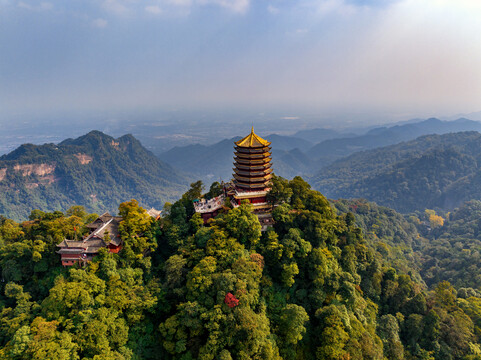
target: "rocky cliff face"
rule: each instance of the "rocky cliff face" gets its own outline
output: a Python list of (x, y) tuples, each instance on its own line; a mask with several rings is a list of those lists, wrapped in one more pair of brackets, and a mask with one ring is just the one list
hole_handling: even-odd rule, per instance
[(29, 176), (33, 174), (39, 176), (44, 176), (50, 174), (52, 174), (55, 170), (56, 166), (53, 164), (17, 164), (13, 166), (14, 171), (20, 172), (23, 176)]

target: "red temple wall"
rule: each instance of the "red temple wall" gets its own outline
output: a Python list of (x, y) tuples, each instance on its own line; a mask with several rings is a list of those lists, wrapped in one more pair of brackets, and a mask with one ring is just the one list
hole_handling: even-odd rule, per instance
[(259, 197), (243, 199), (237, 199), (237, 204), (239, 205), (245, 200), (249, 200), (250, 203), (254, 204), (261, 203), (265, 203), (267, 201), (265, 196), (261, 197)]
[(109, 244), (109, 252), (114, 253), (119, 253), (122, 248), (122, 246), (121, 245), (117, 246), (113, 245), (114, 244)]
[(208, 213), (202, 213), (201, 215), (204, 222), (205, 225), (209, 219), (213, 218), (218, 215), (218, 211), (216, 209), (214, 212)]
[(66, 259), (79, 258), (81, 257), (81, 253), (80, 252), (77, 254), (61, 254), (61, 258), (62, 260)]
[(71, 266), (78, 262), (78, 260), (62, 260), (62, 266)]

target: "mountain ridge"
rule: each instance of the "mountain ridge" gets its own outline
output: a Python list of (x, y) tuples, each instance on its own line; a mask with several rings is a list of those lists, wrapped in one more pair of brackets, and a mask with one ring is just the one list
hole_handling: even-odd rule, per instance
[[(478, 181), (481, 181), (481, 134), (477, 132), (460, 132), (441, 135), (426, 135), (411, 141), (353, 154), (326, 167), (310, 180), (313, 186), (331, 198), (355, 198), (362, 197), (402, 212), (408, 212), (425, 208), (435, 208), (450, 210), (468, 200), (481, 199), (481, 192), (477, 190)], [(467, 188), (466, 183), (471, 184)]]
[[(298, 132), (292, 136), (283, 136), (272, 134), (263, 137), (272, 142), (273, 167), (276, 174), (286, 178), (292, 178), (298, 174), (307, 178), (314, 176), (318, 171), (338, 160), (357, 152), (394, 144), (404, 141), (408, 141), (424, 135), (469, 130), (481, 131), (481, 123), (467, 119), (461, 118), (455, 121), (443, 121), (436, 118), (432, 118), (421, 121), (402, 123), (391, 126), (374, 127), (362, 135), (347, 134), (328, 129), (313, 129), (309, 131), (303, 130)], [(232, 172), (233, 142), (239, 138), (236, 138), (222, 140), (212, 145), (204, 145), (196, 144), (173, 148), (158, 155), (160, 159), (186, 172), (190, 172), (207, 182), (218, 179), (229, 180)], [(317, 136), (323, 136), (322, 131), (326, 130), (328, 139), (316, 143), (312, 140)]]
[(118, 203), (135, 197), (147, 206), (161, 207), (165, 201), (174, 199), (187, 185), (186, 179), (170, 166), (162, 162), (149, 151), (134, 137), (128, 134), (116, 139), (99, 131), (92, 131), (76, 139), (67, 139), (57, 144), (48, 144), (40, 145), (24, 144), (10, 153), (0, 157), (0, 213), (16, 218), (26, 218), (30, 209), (35, 208), (45, 211), (64, 210), (72, 205), (83, 205), (90, 211), (114, 211)]

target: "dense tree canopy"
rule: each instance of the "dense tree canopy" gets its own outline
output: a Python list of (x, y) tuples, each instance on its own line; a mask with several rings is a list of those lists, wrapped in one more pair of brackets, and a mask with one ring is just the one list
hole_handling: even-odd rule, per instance
[[(86, 225), (96, 217), (76, 206), (65, 213), (32, 211), (29, 221), (19, 223), (0, 217), (0, 263), (2, 279), (0, 283), (0, 359), (354, 359), (479, 359), (481, 355), (481, 291), (475, 281), (469, 286), (454, 287), (446, 281), (421, 281), (427, 269), (413, 253), (430, 249), (425, 240), (429, 236), (440, 240), (448, 233), (477, 233), (477, 222), (469, 216), (480, 204), (472, 203), (450, 215), (433, 213), (443, 219), (443, 224), (432, 229), (429, 222), (432, 212), (413, 214), (408, 220), (391, 210), (362, 201), (340, 201), (332, 205), (298, 176), (290, 181), (274, 177), (273, 190), (268, 197), (273, 209), (274, 226), (263, 232), (250, 204), (244, 203), (234, 209), (226, 208), (206, 225), (193, 209), (192, 200), (202, 197), (203, 185), (198, 181), (176, 202), (165, 207), (164, 217), (156, 222), (133, 200), (120, 204), (119, 213), (123, 218), (119, 228), (125, 245), (118, 255), (104, 249), (86, 266), (62, 267), (55, 246), (64, 238), (81, 237), (87, 233)], [(212, 185), (207, 196), (218, 194), (218, 185)]]

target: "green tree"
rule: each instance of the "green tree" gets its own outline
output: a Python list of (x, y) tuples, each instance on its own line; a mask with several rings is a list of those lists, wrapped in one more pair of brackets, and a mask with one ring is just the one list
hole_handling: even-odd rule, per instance
[(378, 332), (383, 342), (384, 348), (384, 356), (389, 359), (395, 360), (399, 360), (404, 359), (404, 351), (403, 346), (401, 342), (399, 334), (400, 330), (399, 328), (397, 319), (392, 315), (388, 314), (381, 317), (378, 322)]
[(225, 227), (231, 236), (236, 239), (241, 243), (247, 245), (256, 245), (260, 238), (261, 234), (261, 226), (257, 217), (257, 216), (252, 213), (252, 205), (248, 203), (244, 203), (227, 213), (225, 217)]
[(153, 220), (142, 207), (140, 207), (138, 203), (134, 198), (131, 201), (123, 203), (119, 205), (119, 214), (122, 218), (119, 227), (119, 231), (127, 251), (131, 250), (136, 254), (144, 256), (156, 249), (157, 245), (156, 240), (149, 231), (151, 228)]

